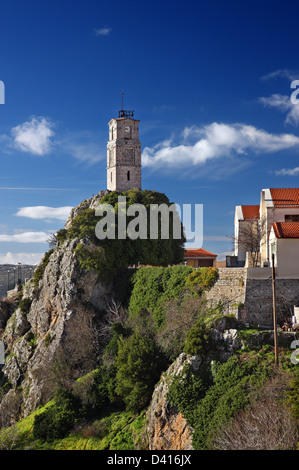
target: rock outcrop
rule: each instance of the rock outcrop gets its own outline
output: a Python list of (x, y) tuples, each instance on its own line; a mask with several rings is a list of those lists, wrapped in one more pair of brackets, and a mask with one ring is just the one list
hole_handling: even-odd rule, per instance
[[(29, 302), (29, 310), (25, 312), (19, 307), (13, 312), (7, 308), (1, 312), (0, 318), (2, 330), (1, 340), (4, 342), (6, 351), (6, 362), (2, 372), (2, 385), (6, 382), (11, 388), (4, 396), (0, 404), (0, 418), (7, 414), (7, 408), (10, 407), (9, 422), (25, 417), (33, 411), (48, 398), (52, 380), (50, 370), (59, 351), (64, 348), (71, 352), (77, 340), (79, 350), (81, 341), (83, 349), (83, 340), (80, 336), (80, 321), (88, 323), (94, 337), (90, 340), (100, 348), (103, 341), (101, 330), (101, 318), (111, 299), (112, 286), (108, 283), (100, 282), (97, 271), (85, 271), (80, 268), (75, 250), (80, 240), (74, 239), (65, 241), (62, 245), (58, 245), (51, 254), (38, 285), (34, 285), (32, 281), (27, 282), (23, 288), (23, 298)], [(97, 196), (85, 201), (73, 210), (65, 228), (70, 225), (72, 218), (76, 216), (80, 210), (90, 207), (94, 208), (106, 192), (102, 191)]]
[(70, 226), (72, 221), (79, 213), (81, 211), (88, 208), (92, 209), (96, 209), (96, 208), (100, 203), (101, 199), (106, 195), (107, 195), (112, 191), (108, 190), (103, 190), (99, 192), (99, 193), (88, 199), (84, 200), (78, 205), (71, 210), (68, 220), (66, 222), (65, 227), (67, 230)]
[(160, 381), (155, 388), (149, 408), (147, 412), (147, 435), (149, 450), (192, 450), (192, 433), (193, 431), (181, 413), (168, 402), (167, 398), (167, 394), (173, 377), (180, 374), (186, 364), (190, 364), (197, 371), (201, 363), (201, 358), (198, 356), (188, 356), (183, 352), (161, 377)]

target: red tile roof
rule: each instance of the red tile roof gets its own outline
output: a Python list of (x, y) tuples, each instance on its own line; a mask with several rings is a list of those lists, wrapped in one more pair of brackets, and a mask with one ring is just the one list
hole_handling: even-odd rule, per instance
[(270, 188), (272, 198), (274, 206), (277, 207), (299, 207), (299, 188)]
[(299, 222), (276, 222), (272, 225), (273, 227), (276, 238), (299, 238)]
[(201, 248), (199, 249), (186, 249), (185, 252), (185, 258), (189, 258), (204, 257), (213, 257), (213, 258), (217, 257), (217, 255)]
[(258, 219), (259, 217), (259, 212), (260, 206), (258, 205), (241, 205), (244, 219)]

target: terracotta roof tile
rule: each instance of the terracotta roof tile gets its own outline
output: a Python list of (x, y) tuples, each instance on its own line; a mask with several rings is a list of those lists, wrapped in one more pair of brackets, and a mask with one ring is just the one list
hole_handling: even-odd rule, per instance
[(259, 212), (260, 206), (258, 205), (241, 205), (244, 219), (258, 219), (259, 217)]
[(202, 257), (217, 257), (217, 255), (201, 248), (199, 249), (186, 249), (185, 252), (185, 258)]
[(294, 206), (299, 207), (299, 188), (270, 188), (272, 198), (274, 206), (277, 207), (277, 206), (282, 207), (290, 207)]
[(299, 222), (276, 222), (272, 225), (273, 227), (276, 238), (299, 238)]

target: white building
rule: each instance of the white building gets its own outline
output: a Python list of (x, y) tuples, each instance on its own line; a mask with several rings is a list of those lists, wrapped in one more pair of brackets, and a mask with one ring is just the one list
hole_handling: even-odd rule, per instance
[(260, 206), (260, 220), (264, 220), (265, 228), (263, 235), (261, 245), (261, 262), (271, 262), (271, 255), (269, 238), (272, 225), (276, 222), (290, 222), (299, 223), (299, 188), (272, 188), (268, 189), (263, 189), (261, 193)]
[[(247, 267), (251, 267), (250, 260), (255, 255), (254, 251), (258, 252), (258, 265), (262, 267), (265, 266), (271, 266), (272, 252), (275, 256), (275, 263), (279, 276), (290, 278), (299, 278), (299, 188), (268, 188), (261, 191), (259, 206), (255, 205), (249, 206), (236, 206), (235, 213), (235, 249), (234, 253), (238, 258), (239, 262)], [(252, 227), (251, 234), (256, 243), (256, 248), (253, 240), (249, 249), (251, 243), (244, 243), (246, 233), (245, 228), (249, 225)]]
[(270, 256), (272, 259), (272, 253), (274, 254), (275, 264), (278, 276), (290, 279), (294, 278), (299, 279), (299, 222), (276, 222), (271, 226), (269, 238), (269, 246)]
[[(235, 208), (234, 235), (234, 255), (238, 257), (239, 264), (245, 264), (246, 258), (246, 254), (248, 250), (250, 243), (254, 248), (254, 243), (253, 239), (254, 235), (258, 229), (259, 217), (259, 213), (260, 205), (240, 205)], [(248, 235), (251, 240), (246, 240), (246, 235)]]

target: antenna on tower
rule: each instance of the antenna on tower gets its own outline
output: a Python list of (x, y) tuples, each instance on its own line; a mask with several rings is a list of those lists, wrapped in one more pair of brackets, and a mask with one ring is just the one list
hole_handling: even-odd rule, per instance
[(133, 118), (134, 116), (134, 111), (124, 110), (123, 105), (123, 98), (124, 94), (122, 90), (121, 94), (122, 100), (122, 107), (120, 111), (119, 112), (119, 118), (128, 117), (129, 117)]

